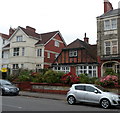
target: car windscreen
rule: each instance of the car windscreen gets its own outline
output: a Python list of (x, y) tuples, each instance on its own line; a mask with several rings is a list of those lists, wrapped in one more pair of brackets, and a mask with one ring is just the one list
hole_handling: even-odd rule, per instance
[(5, 80), (1, 80), (0, 83), (2, 85), (12, 85), (10, 82)]
[(102, 91), (104, 92), (108, 92), (110, 91), (98, 85), (95, 85), (95, 87), (96, 87)]

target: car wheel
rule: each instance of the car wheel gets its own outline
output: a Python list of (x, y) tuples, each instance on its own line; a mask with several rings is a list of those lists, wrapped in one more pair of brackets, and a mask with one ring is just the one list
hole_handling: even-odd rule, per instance
[(110, 103), (108, 99), (102, 99), (100, 104), (102, 108), (103, 107), (105, 109), (109, 108), (110, 107)]
[(76, 103), (76, 101), (75, 97), (71, 96), (70, 95), (67, 99), (68, 104), (72, 105)]

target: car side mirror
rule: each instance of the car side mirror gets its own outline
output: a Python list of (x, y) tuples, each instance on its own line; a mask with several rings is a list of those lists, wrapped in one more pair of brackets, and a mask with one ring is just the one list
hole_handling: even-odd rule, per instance
[(95, 92), (97, 95), (98, 91), (99, 90), (94, 90), (94, 94)]

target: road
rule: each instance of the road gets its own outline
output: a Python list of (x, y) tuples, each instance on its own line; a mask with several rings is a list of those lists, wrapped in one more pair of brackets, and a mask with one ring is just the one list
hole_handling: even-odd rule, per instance
[(99, 106), (93, 105), (84, 104), (68, 105), (68, 103), (64, 100), (55, 100), (51, 99), (37, 98), (32, 97), (20, 96), (3, 96), (2, 99), (2, 111), (116, 111), (120, 110), (120, 107), (118, 108), (105, 109), (100, 108)]

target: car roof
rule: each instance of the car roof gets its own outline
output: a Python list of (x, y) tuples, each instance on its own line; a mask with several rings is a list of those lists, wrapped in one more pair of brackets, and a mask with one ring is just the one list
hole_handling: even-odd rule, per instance
[(96, 86), (94, 84), (90, 84), (81, 83), (77, 84), (73, 84), (72, 86), (74, 86), (72, 87), (80, 85), (91, 86)]

